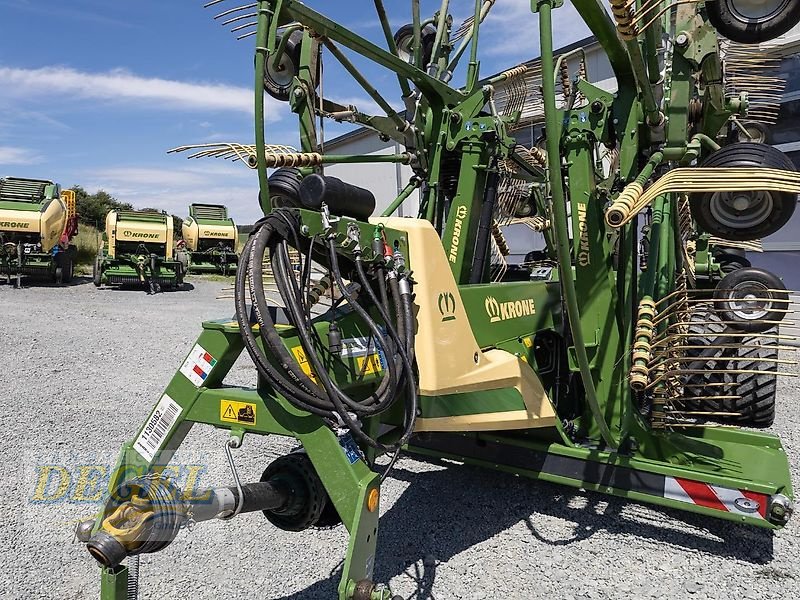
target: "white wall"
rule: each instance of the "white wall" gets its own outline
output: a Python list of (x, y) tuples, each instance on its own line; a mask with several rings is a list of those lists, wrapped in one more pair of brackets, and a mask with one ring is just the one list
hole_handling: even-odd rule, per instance
[[(336, 177), (344, 181), (371, 190), (376, 197), (375, 215), (379, 215), (395, 200), (399, 193), (407, 184), (413, 174), (410, 166), (391, 163), (376, 163), (374, 164), (344, 164), (326, 165), (324, 174)], [(326, 154), (365, 154), (369, 155), (394, 154), (403, 151), (402, 147), (396, 149), (394, 141), (382, 142), (374, 132), (344, 140), (342, 143), (327, 145), (325, 149)], [(394, 214), (394, 216), (416, 217), (419, 205), (419, 190), (415, 190)]]

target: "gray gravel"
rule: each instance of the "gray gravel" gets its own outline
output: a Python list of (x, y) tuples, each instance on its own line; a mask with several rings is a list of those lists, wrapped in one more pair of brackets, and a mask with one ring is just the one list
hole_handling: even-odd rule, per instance
[[(672, 511), (658, 510), (608, 497), (454, 464), (425, 463), (404, 457), (384, 488), (376, 577), (407, 598), (629, 598), (800, 598), (800, 516), (778, 534)], [(76, 499), (80, 464), (111, 469), (122, 441), (131, 437), (154, 404), (199, 333), (201, 319), (230, 316), (233, 303), (215, 299), (225, 283), (193, 279), (194, 290), (149, 297), (138, 291), (97, 290), (86, 281), (68, 288), (43, 287), (16, 291), (0, 284), (0, 346), (3, 350), (0, 453), (4, 483), (0, 488), (0, 598), (98, 598), (98, 569), (81, 544), (72, 541), (73, 523), (97, 510), (92, 501)], [(207, 523), (181, 535), (167, 550), (142, 558), (141, 597), (154, 599), (235, 597), (333, 599), (347, 540), (343, 528), (293, 534), (274, 529), (260, 514), (249, 514), (230, 522)], [(197, 426), (183, 446), (176, 463), (203, 466), (202, 485), (230, 484), (223, 451), (224, 433)], [(800, 388), (796, 379), (782, 380), (777, 432), (782, 436), (790, 457), (796, 486), (800, 463)], [(256, 480), (267, 463), (292, 447), (288, 440), (250, 437), (236, 455), (244, 480)], [(62, 500), (35, 502), (37, 482), (44, 465), (60, 466), (70, 473), (71, 486)], [(230, 375), (239, 383), (253, 381), (255, 370), (241, 360)], [(55, 479), (48, 490), (58, 492)]]

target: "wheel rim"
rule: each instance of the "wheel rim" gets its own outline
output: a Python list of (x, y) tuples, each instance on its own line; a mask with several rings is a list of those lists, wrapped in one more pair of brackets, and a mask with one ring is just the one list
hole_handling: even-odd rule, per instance
[(764, 223), (772, 212), (775, 204), (772, 194), (768, 192), (717, 192), (712, 195), (709, 208), (712, 215), (717, 222), (731, 229), (744, 230), (754, 228)]
[(766, 286), (759, 282), (747, 281), (738, 284), (731, 289), (728, 294), (727, 304), (730, 310), (738, 319), (750, 321), (764, 319), (769, 313), (772, 308), (771, 296)]
[(404, 36), (398, 39), (396, 43), (397, 49), (397, 56), (405, 62), (410, 64), (414, 62), (413, 49), (413, 36)]
[(762, 22), (770, 19), (775, 16), (787, 6), (790, 0), (731, 0), (729, 6), (734, 16), (745, 23)]
[(757, 127), (745, 125), (744, 127), (746, 132), (739, 131), (738, 139), (740, 143), (766, 143), (766, 133)]
[(291, 83), (295, 75), (296, 71), (294, 63), (288, 55), (284, 52), (276, 69), (272, 58), (268, 56), (267, 64), (267, 68), (265, 77), (279, 87), (288, 87)]

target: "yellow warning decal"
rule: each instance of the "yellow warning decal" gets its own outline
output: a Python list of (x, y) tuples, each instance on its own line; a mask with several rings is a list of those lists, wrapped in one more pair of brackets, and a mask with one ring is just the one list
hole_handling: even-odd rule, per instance
[(524, 345), (528, 348), (530, 348), (533, 346), (533, 342), (531, 338), (532, 337), (527, 337), (523, 338), (523, 340)]
[(220, 399), (220, 421), (249, 425), (256, 425), (256, 404)]
[(302, 346), (292, 347), (292, 351), (301, 369), (314, 383), (318, 383), (317, 379), (314, 373)]
[(368, 374), (377, 373), (383, 370), (378, 354), (371, 354), (371, 355), (359, 357), (356, 358), (358, 367), (359, 373)]

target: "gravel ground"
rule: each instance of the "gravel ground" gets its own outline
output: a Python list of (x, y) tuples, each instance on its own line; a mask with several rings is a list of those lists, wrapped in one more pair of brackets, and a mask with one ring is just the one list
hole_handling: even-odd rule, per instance
[[(404, 457), (384, 487), (376, 576), (406, 598), (630, 598), (800, 598), (800, 516), (778, 534), (672, 511), (659, 510), (609, 497), (454, 464), (426, 463)], [(95, 479), (112, 467), (120, 444), (135, 433), (199, 333), (201, 319), (230, 316), (233, 303), (215, 299), (225, 284), (219, 281), (193, 280), (194, 290), (148, 297), (139, 291), (97, 290), (87, 280), (65, 289), (42, 287), (16, 291), (0, 284), (0, 346), (3, 350), (0, 459), (5, 477), (0, 492), (0, 598), (98, 598), (98, 569), (81, 544), (73, 541), (72, 525), (97, 509), (91, 498)], [(248, 514), (229, 522), (210, 522), (184, 533), (162, 553), (142, 557), (141, 597), (151, 599), (235, 597), (333, 599), (347, 542), (343, 528), (291, 534), (275, 529), (259, 514)], [(224, 433), (197, 426), (174, 461), (188, 472), (202, 468), (201, 485), (229, 484), (223, 449)], [(784, 440), (792, 465), (795, 488), (800, 467), (800, 418), (794, 404), (800, 397), (798, 379), (782, 379), (777, 431)], [(236, 455), (244, 481), (257, 479), (265, 465), (291, 447), (286, 440), (250, 437)], [(241, 361), (230, 374), (237, 383), (253, 380), (255, 369)], [(37, 496), (37, 484), (47, 465), (53, 479)]]

